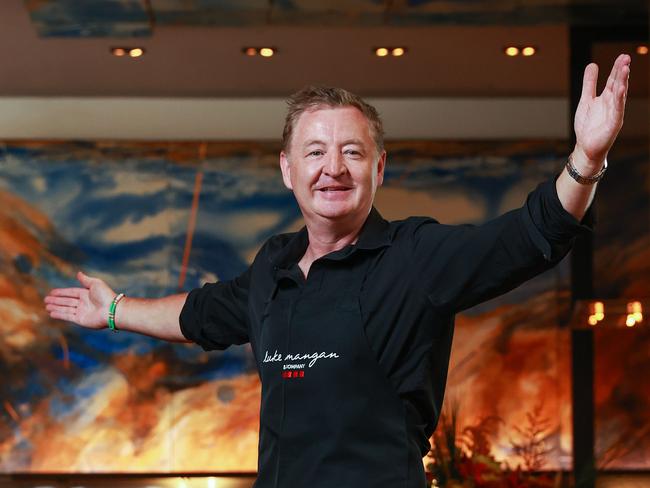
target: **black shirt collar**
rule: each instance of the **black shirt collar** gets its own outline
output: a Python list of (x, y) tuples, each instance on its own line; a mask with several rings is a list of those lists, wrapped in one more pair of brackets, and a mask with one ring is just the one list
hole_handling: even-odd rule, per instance
[[(328, 254), (323, 258), (335, 260), (341, 260), (346, 258), (355, 252), (360, 249), (367, 250), (372, 250), (391, 245), (391, 238), (389, 230), (389, 224), (373, 206), (362, 228), (356, 244), (349, 245), (339, 250)], [(299, 232), (295, 233), (285, 246), (281, 249), (277, 255), (271, 258), (272, 263), (276, 269), (287, 269), (298, 262), (304, 254), (309, 243), (307, 230), (304, 226)]]

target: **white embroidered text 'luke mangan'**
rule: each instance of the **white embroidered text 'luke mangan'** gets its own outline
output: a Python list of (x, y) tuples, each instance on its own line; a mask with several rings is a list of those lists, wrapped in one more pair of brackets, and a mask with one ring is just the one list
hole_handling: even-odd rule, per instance
[(310, 360), (307, 367), (311, 367), (320, 359), (335, 359), (340, 357), (336, 352), (322, 352), (306, 353), (286, 354), (284, 357), (275, 350), (273, 355), (269, 355), (268, 349), (265, 353), (265, 356), (263, 360), (264, 363), (271, 362), (294, 361), (301, 361)]

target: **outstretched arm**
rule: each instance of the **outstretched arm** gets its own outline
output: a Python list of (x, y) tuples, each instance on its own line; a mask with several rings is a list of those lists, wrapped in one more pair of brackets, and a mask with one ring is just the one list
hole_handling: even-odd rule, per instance
[[(598, 173), (603, 166), (608, 153), (622, 126), (629, 79), (631, 57), (621, 53), (615, 61), (605, 87), (600, 96), (596, 96), (596, 86), (598, 75), (598, 66), (594, 63), (587, 65), (584, 74), (581, 98), (575, 115), (574, 126), (576, 137), (576, 143), (572, 156), (574, 167), (583, 177), (590, 177)], [(582, 219), (593, 198), (596, 185), (587, 185), (579, 183), (571, 177), (565, 167), (556, 183), (557, 193), (563, 208), (578, 220)]]
[[(44, 300), (47, 310), (52, 318), (70, 321), (87, 328), (96, 329), (106, 329), (110, 305), (116, 294), (102, 279), (90, 277), (79, 271), (77, 277), (82, 287), (52, 289)], [(183, 293), (158, 299), (146, 299), (125, 297), (118, 303), (115, 314), (115, 322), (118, 329), (135, 332), (165, 340), (177, 342), (189, 342), (181, 332), (179, 319), (187, 294)]]

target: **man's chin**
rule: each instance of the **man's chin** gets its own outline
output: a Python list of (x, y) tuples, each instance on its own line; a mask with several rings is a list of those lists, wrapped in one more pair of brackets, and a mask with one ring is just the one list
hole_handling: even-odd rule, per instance
[(317, 205), (314, 209), (315, 213), (321, 217), (324, 218), (336, 220), (339, 219), (343, 219), (349, 216), (354, 213), (354, 208), (347, 204), (343, 204), (343, 202), (328, 202), (327, 204)]
[(367, 213), (361, 208), (348, 202), (344, 203), (340, 202), (335, 203), (331, 202), (326, 205), (320, 205), (316, 207), (316, 214), (323, 218), (330, 220), (337, 221), (348, 220), (357, 217), (365, 217)]

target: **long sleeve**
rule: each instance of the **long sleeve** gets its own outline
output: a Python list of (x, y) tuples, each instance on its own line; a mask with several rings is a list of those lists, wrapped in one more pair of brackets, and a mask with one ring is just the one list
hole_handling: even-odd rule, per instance
[(467, 225), (455, 226), (442, 225), (431, 219), (421, 220), (413, 232), (414, 260), (414, 271), (424, 283), (429, 299), (434, 306), (446, 312), (454, 313), (511, 290), (525, 281), (557, 264), (569, 251), (577, 234), (590, 231), (593, 218), (591, 208), (581, 224), (561, 206), (555, 187), (555, 178), (541, 184), (529, 194), (525, 204), (519, 208), (478, 226)]
[(207, 284), (190, 292), (180, 315), (180, 322), (181, 330), (186, 338), (198, 344), (206, 350), (224, 349), (233, 344), (242, 344), (249, 341), (248, 332), (248, 300), (251, 272), (250, 268), (234, 280)]

